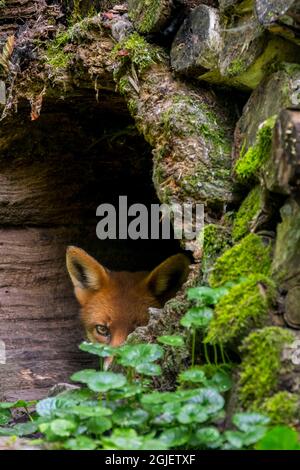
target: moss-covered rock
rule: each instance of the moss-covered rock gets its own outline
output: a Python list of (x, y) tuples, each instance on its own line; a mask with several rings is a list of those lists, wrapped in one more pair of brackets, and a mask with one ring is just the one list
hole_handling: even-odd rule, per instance
[(258, 216), (259, 216), (262, 204), (261, 199), (261, 190), (260, 186), (257, 186), (251, 190), (245, 199), (242, 203), (235, 217), (233, 225), (232, 236), (235, 241), (240, 239), (249, 233)]
[(245, 152), (242, 150), (239, 158), (236, 163), (234, 171), (237, 179), (243, 182), (251, 180), (258, 177), (260, 168), (267, 160), (269, 158), (272, 144), (272, 135), (277, 115), (276, 115), (269, 118), (260, 125), (256, 135), (255, 143)]
[(300, 205), (295, 199), (289, 199), (280, 211), (282, 222), (277, 227), (277, 233), (272, 268), (273, 276), (286, 294), (284, 298), (284, 315), (285, 319), (289, 325), (299, 327), (300, 325), (300, 311), (299, 307), (300, 295), (300, 275), (299, 271), (300, 261)]
[(264, 402), (257, 407), (257, 411), (259, 411), (267, 415), (271, 420), (272, 424), (282, 424), (291, 425), (298, 424), (300, 417), (300, 398), (298, 394), (287, 392), (289, 391), (281, 391), (276, 393), (270, 397), (264, 400)]
[(230, 231), (228, 228), (221, 225), (209, 224), (204, 227), (202, 231), (199, 235), (200, 242), (202, 243), (202, 248), (201, 267), (204, 280), (206, 280), (207, 275), (216, 259), (218, 257), (231, 245), (230, 238)]
[(249, 234), (233, 247), (224, 252), (222, 256), (218, 258), (213, 267), (212, 272), (209, 277), (209, 282), (212, 287), (217, 287), (229, 281), (239, 281), (241, 278), (250, 276), (252, 274), (259, 274), (268, 275), (271, 264), (271, 245), (265, 243), (263, 239), (259, 236), (254, 234)]
[(260, 407), (263, 401), (275, 394), (278, 390), (279, 379), (282, 372), (283, 366), (282, 356), (285, 346), (291, 344), (294, 339), (293, 333), (283, 328), (272, 326), (253, 332), (245, 339), (241, 348), (242, 356), (242, 361), (238, 386), (238, 394), (239, 400), (243, 407), (254, 408)]
[[(266, 77), (252, 93), (243, 110), (243, 112), (236, 126), (235, 134), (234, 153), (234, 159), (236, 160), (245, 156), (250, 148), (254, 146), (257, 141), (257, 137), (258, 130), (262, 124), (271, 117), (279, 114), (281, 109), (300, 105), (300, 99), (299, 91), (300, 69), (299, 64), (281, 64), (280, 69), (276, 72), (272, 73)], [(276, 90), (276, 99), (274, 99), (274, 90)], [(246, 167), (246, 176), (248, 173), (248, 164)], [(252, 166), (250, 158), (250, 171)], [(245, 163), (249, 162), (248, 156)], [(267, 133), (270, 132), (266, 129)]]
[(153, 33), (158, 32), (164, 27), (170, 16), (174, 6), (173, 0), (128, 0), (128, 8), (129, 16), (133, 23), (137, 31), (143, 34), (148, 33)]
[(238, 342), (246, 336), (252, 328), (256, 328), (264, 326), (268, 321), (270, 307), (275, 296), (275, 284), (268, 277), (261, 274), (250, 275), (247, 279), (232, 287), (227, 294), (220, 299), (215, 308), (215, 315), (209, 325), (208, 332), (205, 341), (214, 344), (218, 344), (225, 345), (229, 343)]

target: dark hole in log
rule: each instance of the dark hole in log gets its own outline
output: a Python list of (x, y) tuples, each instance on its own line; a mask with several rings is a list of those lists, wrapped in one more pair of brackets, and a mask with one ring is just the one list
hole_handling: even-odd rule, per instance
[(119, 195), (128, 195), (128, 204), (136, 202), (148, 205), (159, 202), (152, 184), (152, 166), (151, 149), (137, 133), (122, 101), (114, 95), (101, 97), (97, 104), (93, 92), (84, 92), (66, 99), (45, 99), (40, 119), (30, 122), (30, 109), (27, 103), (20, 103), (18, 112), (2, 125), (0, 137), (1, 154), (0, 161), (0, 338), (6, 346), (6, 364), (0, 364), (0, 400), (30, 399), (45, 396), (50, 386), (69, 379), (70, 373), (92, 365), (92, 358), (79, 351), (77, 346), (84, 337), (79, 323), (78, 308), (65, 266), (65, 249), (70, 244), (80, 246), (112, 270), (150, 270), (170, 255), (180, 251), (177, 240), (117, 240), (101, 241), (96, 236), (96, 207), (102, 203), (117, 203)]

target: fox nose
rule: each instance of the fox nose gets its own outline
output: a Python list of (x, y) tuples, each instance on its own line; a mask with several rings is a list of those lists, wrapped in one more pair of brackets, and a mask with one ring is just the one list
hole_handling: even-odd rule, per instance
[[(117, 347), (120, 346), (126, 341), (128, 334), (124, 334), (123, 332), (118, 334), (117, 333), (113, 335), (109, 345), (113, 347)], [(111, 365), (113, 361), (113, 357), (111, 356), (104, 358), (104, 364), (103, 366), (105, 371), (108, 370)]]
[(107, 371), (108, 370), (110, 366), (113, 361), (113, 357), (111, 355), (110, 357), (106, 357), (104, 360), (103, 367), (104, 371)]

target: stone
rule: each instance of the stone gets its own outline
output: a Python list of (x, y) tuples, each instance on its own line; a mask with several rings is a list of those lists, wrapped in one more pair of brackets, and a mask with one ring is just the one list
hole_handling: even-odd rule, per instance
[[(267, 77), (263, 81), (252, 93), (243, 110), (243, 112), (236, 126), (233, 153), (234, 161), (238, 158), (242, 149), (245, 153), (255, 142), (258, 128), (266, 119), (278, 114), (282, 108), (286, 108), (299, 105), (300, 101), (300, 66), (291, 64), (284, 64), (281, 69)], [(276, 90), (276, 99), (274, 99), (274, 90)]]
[(218, 56), (221, 45), (219, 14), (217, 9), (209, 7), (205, 5), (201, 5), (192, 10), (178, 31), (173, 42), (171, 52), (171, 65), (176, 72), (182, 73), (188, 75), (199, 75), (206, 71), (216, 67), (218, 60)]
[(300, 209), (299, 202), (290, 198), (282, 208), (280, 212), (282, 221), (277, 228), (277, 235), (272, 266), (273, 275), (285, 297), (284, 302), (284, 318), (289, 326), (300, 328), (300, 273), (299, 269), (300, 263)]

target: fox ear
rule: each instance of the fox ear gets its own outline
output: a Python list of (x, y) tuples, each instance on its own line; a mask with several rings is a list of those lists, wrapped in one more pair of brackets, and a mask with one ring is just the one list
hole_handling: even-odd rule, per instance
[(80, 304), (84, 305), (91, 294), (97, 291), (109, 282), (109, 275), (107, 270), (92, 257), (83, 250), (76, 247), (71, 246), (67, 248), (66, 259), (67, 268), (73, 284), (75, 295)]
[(163, 262), (157, 267), (147, 276), (146, 281), (147, 286), (154, 295), (156, 297), (164, 303), (165, 302), (174, 296), (186, 279), (188, 275), (190, 262), (187, 256), (183, 254), (178, 254), (170, 257)]

